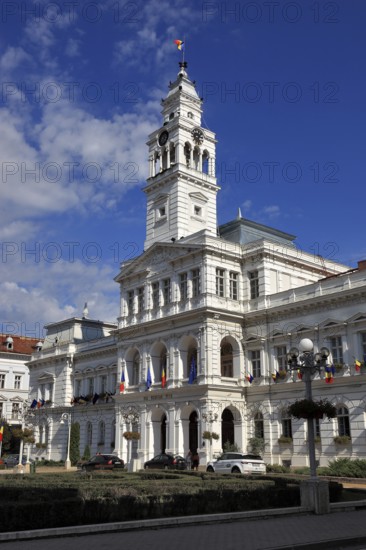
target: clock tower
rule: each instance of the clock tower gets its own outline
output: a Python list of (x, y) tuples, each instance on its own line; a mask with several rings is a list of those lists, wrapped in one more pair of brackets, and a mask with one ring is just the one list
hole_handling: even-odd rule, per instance
[(215, 175), (215, 133), (201, 126), (202, 102), (197, 93), (194, 83), (188, 78), (186, 62), (181, 62), (179, 72), (175, 81), (170, 83), (167, 97), (162, 100), (163, 125), (151, 134), (147, 143), (149, 150), (149, 175), (144, 191), (147, 197), (147, 221), (145, 251), (156, 242), (170, 242), (201, 231), (216, 235), (216, 196), (219, 189)]

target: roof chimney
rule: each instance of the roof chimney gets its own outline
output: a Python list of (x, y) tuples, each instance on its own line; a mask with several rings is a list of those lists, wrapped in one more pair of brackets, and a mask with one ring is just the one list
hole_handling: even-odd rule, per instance
[(362, 261), (358, 261), (358, 270), (366, 270), (366, 260), (360, 260)]

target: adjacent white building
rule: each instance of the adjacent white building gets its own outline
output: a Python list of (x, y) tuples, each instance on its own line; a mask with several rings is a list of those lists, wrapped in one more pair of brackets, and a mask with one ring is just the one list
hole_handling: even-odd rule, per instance
[[(45, 402), (36, 412), (37, 455), (57, 459), (66, 457), (67, 426), (60, 424), (61, 413), (68, 412), (80, 425), (81, 437), (80, 452), (89, 444), (92, 452), (115, 452), (128, 461), (133, 450), (141, 463), (162, 451), (185, 454), (198, 449), (202, 465), (228, 441), (246, 451), (249, 439), (255, 435), (265, 439), (265, 460), (270, 463), (307, 464), (305, 422), (288, 418), (285, 413), (288, 404), (304, 395), (304, 384), (292, 373), (287, 371), (286, 352), (304, 337), (313, 339), (315, 351), (326, 345), (331, 351), (329, 362), (336, 366), (333, 384), (325, 384), (324, 374), (317, 374), (313, 383), (315, 397), (325, 396), (337, 406), (338, 418), (316, 424), (318, 461), (322, 464), (337, 455), (366, 457), (365, 404), (363, 396), (366, 380), (363, 369), (355, 371), (355, 358), (363, 363), (366, 356), (366, 266), (363, 262), (355, 269), (298, 250), (293, 243), (295, 236), (242, 218), (240, 212), (235, 220), (217, 228), (216, 204), (219, 187), (215, 175), (216, 138), (213, 132), (201, 127), (202, 106), (194, 85), (188, 77), (185, 64), (181, 64), (177, 79), (169, 85), (168, 95), (162, 102), (162, 126), (149, 136), (149, 177), (144, 189), (147, 199), (145, 251), (138, 257), (123, 264), (115, 280), (120, 285), (121, 307), (117, 325), (79, 318), (48, 324), (45, 345), (30, 361), (30, 399)], [(142, 438), (131, 445), (123, 437), (124, 431), (139, 431)], [(349, 443), (340, 446), (333, 441), (336, 435), (350, 435)], [(220, 437), (211, 444), (202, 435), (208, 431), (217, 433)]]

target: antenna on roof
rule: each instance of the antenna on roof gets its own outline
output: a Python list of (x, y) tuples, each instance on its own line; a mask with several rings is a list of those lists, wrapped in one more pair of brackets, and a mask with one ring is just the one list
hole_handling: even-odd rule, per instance
[(242, 218), (242, 214), (240, 206), (238, 209), (237, 220), (240, 220)]

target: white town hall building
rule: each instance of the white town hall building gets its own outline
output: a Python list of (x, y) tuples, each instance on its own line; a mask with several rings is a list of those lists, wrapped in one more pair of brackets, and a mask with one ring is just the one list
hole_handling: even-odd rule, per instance
[[(333, 384), (325, 384), (325, 373), (315, 374), (313, 382), (314, 398), (327, 397), (337, 408), (337, 419), (316, 422), (316, 452), (319, 463), (323, 465), (336, 456), (366, 457), (366, 370), (363, 365), (366, 358), (366, 261), (354, 269), (298, 250), (293, 243), (294, 236), (242, 218), (240, 212), (235, 220), (217, 227), (216, 204), (219, 187), (215, 175), (215, 134), (201, 126), (202, 103), (186, 71), (186, 63), (181, 63), (179, 72), (162, 104), (162, 126), (149, 136), (149, 176), (144, 190), (147, 200), (145, 251), (140, 256), (123, 264), (115, 280), (120, 285), (121, 309), (116, 325), (89, 319), (87, 315), (49, 324), (43, 348), (34, 354), (30, 363), (30, 400), (43, 403), (35, 412), (36, 445), (32, 454), (40, 458), (66, 459), (68, 426), (59, 422), (62, 414), (81, 427), (80, 455), (89, 445), (91, 452), (114, 452), (128, 462), (133, 451), (135, 467), (162, 451), (184, 455), (197, 449), (203, 465), (214, 455), (220, 452), (227, 441), (246, 451), (252, 436), (265, 438), (264, 460), (269, 463), (308, 464), (306, 422), (289, 418), (285, 411), (291, 402), (304, 397), (304, 385), (295, 372), (288, 371), (286, 353), (304, 337), (313, 340), (315, 352), (325, 345), (330, 350), (329, 365), (335, 365)], [(141, 437), (130, 446), (122, 434), (127, 431), (139, 432)], [(204, 439), (204, 432), (218, 433), (218, 439)], [(348, 436), (339, 444), (336, 436)], [(363, 364), (355, 368), (355, 359)]]

